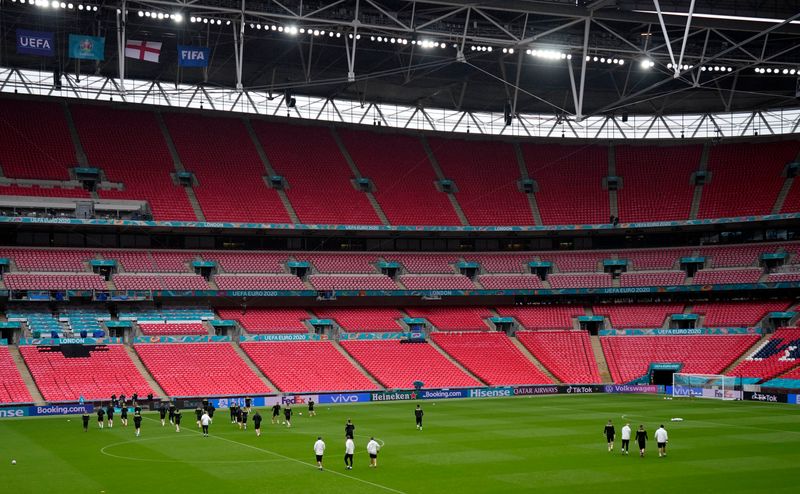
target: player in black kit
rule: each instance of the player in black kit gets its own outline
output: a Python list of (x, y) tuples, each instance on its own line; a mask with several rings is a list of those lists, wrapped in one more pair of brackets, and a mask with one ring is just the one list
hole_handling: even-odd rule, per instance
[(291, 427), (291, 421), (292, 411), (291, 404), (287, 403), (283, 410), (284, 412), (285, 424), (286, 422), (287, 427)]
[(241, 419), (240, 423), (240, 427), (247, 431), (247, 425), (249, 410), (249, 408), (244, 408), (240, 409), (240, 415)]
[(125, 402), (121, 402), (121, 409), (120, 416), (121, 422), (124, 427), (127, 427), (128, 423), (128, 410), (127, 406)]
[(176, 428), (176, 432), (180, 432), (180, 426), (182, 414), (180, 409), (176, 408), (174, 415), (174, 421)]
[(348, 438), (353, 438), (354, 436), (355, 425), (351, 423), (351, 419), (348, 419), (345, 426), (345, 437)]
[(237, 423), (238, 411), (239, 406), (235, 403), (231, 403), (230, 406), (230, 415), (232, 425)]
[(162, 402), (159, 407), (159, 413), (162, 427), (165, 426), (166, 421), (167, 409), (164, 403)]
[(201, 425), (200, 420), (203, 413), (203, 410), (199, 404), (198, 404), (195, 410), (196, 420), (196, 422), (199, 429)]
[(108, 424), (110, 429), (111, 428), (113, 427), (114, 410), (115, 412), (114, 406), (113, 404), (109, 404), (107, 408)]
[(424, 413), (420, 405), (417, 405), (415, 411), (414, 410), (416, 424), (416, 428), (421, 431), (423, 428), (423, 417)]
[(98, 424), (101, 429), (104, 428), (104, 422), (105, 410), (102, 405), (97, 409), (97, 414)]
[(140, 436), (140, 430), (142, 421), (142, 417), (141, 414), (137, 413), (134, 416), (134, 420), (135, 432), (137, 437)]
[(89, 413), (85, 411), (83, 412), (82, 417), (83, 428), (85, 432), (88, 432), (88, 428), (90, 417)]
[(261, 436), (261, 427), (262, 417), (258, 411), (257, 409), (253, 415), (253, 419), (255, 431), (257, 436)]
[(281, 410), (281, 405), (277, 402), (272, 408), (272, 424), (276, 423), (276, 419), (277, 420), (279, 424), (280, 421), (279, 417)]
[(174, 425), (174, 419), (175, 411), (176, 407), (173, 401), (169, 401), (168, 412), (169, 423)]
[(614, 446), (615, 432), (615, 428), (610, 419), (604, 429), (604, 434), (606, 437), (608, 445), (608, 452), (612, 452)]
[(315, 403), (313, 399), (308, 400), (308, 413), (309, 417), (312, 417), (316, 415), (315, 408)]
[(644, 457), (647, 439), (647, 433), (642, 424), (636, 432), (635, 438), (638, 444), (640, 451), (640, 457)]

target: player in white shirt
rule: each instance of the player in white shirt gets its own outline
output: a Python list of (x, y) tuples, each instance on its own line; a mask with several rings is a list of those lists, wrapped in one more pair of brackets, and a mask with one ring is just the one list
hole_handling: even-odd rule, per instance
[(369, 455), (370, 459), (370, 468), (377, 468), (377, 455), (380, 450), (380, 446), (377, 441), (375, 441), (374, 437), (371, 437), (367, 445), (367, 451)]
[(657, 443), (660, 458), (666, 456), (666, 445), (668, 441), (668, 435), (663, 424), (655, 431), (654, 437)]
[(209, 433), (208, 435), (209, 426), (212, 422), (212, 420), (207, 411), (204, 411), (200, 419), (201, 426), (202, 428), (202, 432), (204, 437), (208, 437)]
[(315, 442), (313, 447), (315, 454), (319, 470), (323, 470), (323, 456), (326, 446), (324, 442), (321, 437), (318, 437), (317, 441)]
[(631, 437), (631, 428), (629, 423), (626, 423), (621, 430), (622, 448), (622, 454), (628, 455), (629, 451), (629, 445)]
[(354, 443), (352, 437), (348, 436), (345, 443), (345, 453), (344, 457), (345, 465), (347, 470), (352, 470), (354, 453), (355, 448)]

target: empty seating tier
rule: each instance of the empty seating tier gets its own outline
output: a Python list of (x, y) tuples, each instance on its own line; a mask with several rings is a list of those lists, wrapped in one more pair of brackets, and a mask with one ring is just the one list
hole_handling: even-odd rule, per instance
[(93, 253), (85, 250), (71, 249), (29, 249), (5, 248), (0, 250), (0, 257), (9, 258), (14, 260), (17, 269), (21, 271), (39, 271), (44, 272), (53, 271), (76, 272), (83, 272), (87, 271), (87, 267), (85, 263), (94, 257)]
[(398, 290), (399, 288), (390, 277), (383, 275), (310, 275), (309, 280), (315, 290)]
[(271, 391), (239, 356), (230, 343), (178, 343), (160, 344), (136, 344), (134, 348), (151, 374), (168, 395), (172, 397), (195, 396), (227, 396), (267, 394)]
[(661, 272), (640, 272), (622, 273), (620, 277), (620, 286), (625, 287), (663, 286), (671, 286), (682, 285), (685, 283), (686, 273), (683, 271), (665, 271)]
[(280, 391), (294, 393), (369, 390), (374, 390), (379, 388), (337, 350), (333, 343), (325, 341), (297, 341), (299, 342), (242, 343), (242, 348), (257, 366)]
[(215, 261), (223, 272), (234, 273), (285, 273), (284, 265), (290, 256), (286, 253), (241, 252), (208, 251), (201, 254), (204, 260), (209, 261)]
[(615, 383), (626, 383), (643, 376), (648, 372), (650, 364), (655, 362), (666, 363), (683, 363), (680, 371), (684, 373), (707, 374), (718, 374), (731, 364), (759, 339), (757, 335), (693, 335), (691, 336), (609, 336), (600, 338), (610, 372)]
[(564, 383), (597, 383), (601, 382), (597, 365), (588, 333), (584, 331), (524, 331), (516, 333), (516, 337), (551, 373)]
[(499, 385), (548, 384), (553, 382), (539, 370), (514, 344), (504, 333), (494, 332), (475, 332), (471, 333), (434, 333), (430, 336), (434, 342), (447, 353), (484, 382), (490, 385)]
[(757, 377), (764, 380), (774, 378), (800, 364), (800, 328), (779, 328), (776, 332), (756, 347), (733, 369), (727, 374), (744, 377)]
[(221, 319), (234, 320), (239, 322), (246, 332), (253, 334), (286, 333), (308, 333), (309, 329), (303, 322), (313, 317), (303, 309), (291, 308), (251, 308), (246, 310), (238, 309), (219, 309), (218, 313)]
[(330, 253), (326, 254), (312, 253), (298, 253), (294, 256), (297, 261), (307, 261), (311, 263), (316, 270), (321, 273), (371, 274), (375, 274), (378, 272), (373, 264), (378, 261), (378, 256), (374, 254), (366, 254)]
[(211, 288), (202, 276), (196, 275), (183, 275), (167, 276), (145, 275), (132, 275), (122, 274), (113, 276), (113, 281), (116, 288), (120, 290), (210, 290)]
[(396, 340), (392, 341), (342, 341), (341, 345), (350, 355), (384, 386), (388, 388), (408, 389), (414, 387), (414, 381), (421, 381), (429, 388), (465, 387), (478, 386), (480, 383), (462, 371), (428, 343), (404, 344)]
[(337, 308), (317, 308), (313, 310), (319, 319), (331, 319), (337, 322), (342, 329), (349, 332), (371, 332), (402, 331), (403, 329), (397, 321), (403, 318), (403, 314), (397, 309), (390, 307), (341, 307)]
[(534, 275), (482, 275), (477, 278), (481, 286), (486, 289), (536, 289), (543, 288), (541, 280), (538, 276)]
[(573, 327), (572, 318), (579, 315), (585, 315), (584, 309), (579, 306), (551, 305), (543, 305), (539, 306), (527, 306), (497, 307), (498, 314), (503, 317), (514, 317), (524, 329), (567, 329)]
[(398, 279), (407, 289), (412, 290), (473, 290), (477, 288), (470, 279), (462, 275), (449, 275), (445, 276), (425, 275), (403, 275)]
[(605, 273), (588, 273), (584, 274), (552, 274), (547, 279), (552, 288), (595, 288), (608, 287), (612, 286), (612, 279), (611, 274)]
[(442, 331), (485, 331), (490, 329), (485, 320), (492, 317), (492, 313), (486, 308), (482, 307), (415, 307), (405, 309), (411, 318), (424, 318), (435, 327)]
[(693, 313), (705, 315), (704, 327), (749, 327), (756, 326), (770, 312), (777, 312), (786, 310), (789, 305), (789, 301), (764, 301), (762, 302), (714, 302), (693, 304), (692, 309)]
[(748, 269), (733, 269), (715, 270), (703, 269), (698, 271), (692, 280), (692, 284), (727, 284), (750, 283), (757, 283), (764, 272), (759, 268), (750, 268)]
[(684, 308), (682, 304), (610, 304), (606, 305), (597, 305), (593, 307), (593, 314), (608, 317), (612, 328), (661, 328), (668, 317), (672, 314), (682, 313)]
[(44, 399), (49, 402), (76, 401), (82, 398), (86, 400), (109, 400), (110, 396), (124, 394), (130, 397), (134, 392), (143, 397), (154, 392), (139, 372), (123, 345), (109, 345), (90, 351), (89, 357), (66, 357), (59, 351), (47, 351), (34, 346), (21, 346), (20, 351)]
[(33, 403), (32, 398), (21, 376), (10, 352), (8, 347), (4, 345), (0, 345), (0, 403), (6, 404), (13, 403)]
[(58, 275), (48, 274), (7, 274), (2, 277), (7, 289), (18, 290), (106, 290), (107, 288), (102, 277), (95, 274), (62, 274)]

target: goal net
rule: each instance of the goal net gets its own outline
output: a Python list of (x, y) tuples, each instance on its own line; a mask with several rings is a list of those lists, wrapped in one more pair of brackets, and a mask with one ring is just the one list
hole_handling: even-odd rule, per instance
[(672, 397), (691, 397), (730, 400), (741, 399), (741, 390), (736, 377), (706, 374), (696, 374), (674, 373), (673, 376)]

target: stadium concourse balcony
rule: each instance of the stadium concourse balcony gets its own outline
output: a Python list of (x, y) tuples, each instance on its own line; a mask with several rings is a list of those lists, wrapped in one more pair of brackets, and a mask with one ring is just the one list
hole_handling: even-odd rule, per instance
[(654, 362), (682, 363), (681, 373), (719, 374), (729, 366), (759, 339), (758, 335), (692, 335), (688, 336), (611, 336), (599, 337), (614, 383), (626, 383), (643, 376), (648, 372), (650, 364)]
[(302, 392), (319, 392), (369, 390), (379, 389), (376, 385), (356, 368), (330, 341), (293, 341), (291, 342), (243, 342), (241, 347), (254, 363), (281, 392), (297, 393)]
[(99, 198), (109, 199), (146, 200), (155, 220), (197, 221), (185, 190), (173, 181), (172, 175), (175, 171), (172, 158), (159, 126), (154, 112), (83, 105), (71, 105), (71, 111), (80, 140), (88, 160), (88, 165), (101, 168), (107, 181), (123, 184), (123, 190), (98, 190)]
[[(656, 146), (652, 145), (636, 146), (621, 145), (615, 147), (616, 174), (623, 179), (623, 185), (617, 192), (620, 222), (647, 222), (689, 219), (695, 186), (691, 182), (692, 173), (699, 169), (703, 145), (677, 146)], [(659, 201), (652, 201), (653, 197), (658, 197)]]
[[(5, 177), (14, 178), (63, 180), (70, 180), (69, 168), (76, 165), (76, 154), (66, 121), (64, 106), (59, 103), (19, 100), (4, 98), (0, 103), (0, 113), (3, 117), (0, 121), (0, 161)], [(43, 131), (42, 122), (47, 122), (46, 132)]]
[(143, 335), (148, 336), (177, 335), (208, 335), (208, 330), (200, 323), (174, 323), (168, 322), (166, 323), (138, 323)]
[(620, 329), (631, 328), (661, 328), (664, 324), (665, 320), (672, 314), (682, 313), (684, 308), (682, 304), (660, 304), (618, 304), (596, 305), (592, 308), (593, 314), (608, 317), (611, 327)]
[(591, 288), (612, 287), (612, 274), (606, 273), (559, 274), (553, 274), (548, 277), (548, 281), (552, 288), (558, 289), (561, 288)]
[(526, 196), (519, 189), (517, 184), (521, 176), (514, 147), (507, 142), (493, 141), (477, 141), (431, 137), (429, 143), (432, 153), (438, 162), (445, 177), (454, 181), (456, 188), (455, 196), (470, 225), (533, 225), (534, 221), (531, 209)]
[(80, 272), (86, 271), (87, 267), (84, 263), (93, 258), (93, 254), (89, 251), (77, 249), (44, 249), (22, 248), (1, 248), (0, 257), (13, 259), (18, 271), (36, 271), (45, 272), (49, 271)]
[[(754, 215), (767, 215), (771, 213), (779, 193), (785, 181), (783, 174), (786, 164), (795, 161), (800, 150), (800, 143), (796, 140), (773, 142), (743, 143), (721, 144), (710, 148), (708, 160), (708, 169), (712, 178), (710, 182), (704, 185), (698, 215), (698, 219), (732, 217)], [(755, 170), (754, 163), (758, 164)]]
[(492, 386), (538, 384), (549, 384), (553, 382), (539, 370), (514, 344), (504, 333), (493, 332), (447, 333), (433, 332), (430, 337), (439, 347), (487, 384)]
[(0, 183), (0, 196), (26, 196), (45, 197), (68, 198), (83, 198), (87, 199), (91, 197), (89, 192), (85, 189), (79, 188), (46, 187), (37, 185), (26, 186), (22, 185), (15, 185), (4, 183)]
[(318, 273), (324, 273), (365, 274), (374, 274), (378, 273), (374, 265), (378, 260), (378, 255), (368, 253), (364, 254), (338, 253), (310, 253), (300, 252), (293, 255), (297, 261), (307, 261), (311, 263)]
[(742, 377), (755, 377), (765, 380), (774, 378), (798, 365), (800, 361), (800, 329), (794, 327), (790, 328), (780, 328), (765, 341), (752, 350), (752, 352), (733, 369), (727, 374)]
[(118, 274), (112, 277), (115, 287), (119, 290), (210, 290), (211, 288), (203, 277), (198, 275), (178, 275), (170, 276)]
[(591, 345), (589, 335), (586, 331), (570, 330), (560, 331), (521, 331), (516, 333), (516, 337), (533, 356), (562, 382), (588, 384), (601, 382), (597, 363)]
[(11, 273), (3, 276), (3, 280), (7, 289), (13, 290), (106, 290), (107, 287), (103, 278), (95, 274), (17, 274)]
[(544, 288), (541, 279), (535, 275), (529, 275), (522, 274), (518, 275), (480, 275), (477, 280), (484, 289), (522, 289), (526, 290)]
[(312, 275), (308, 278), (315, 290), (398, 290), (399, 288), (391, 278), (385, 275)]
[(693, 278), (691, 283), (696, 285), (699, 284), (725, 284), (748, 283), (757, 283), (763, 274), (763, 270), (759, 268), (745, 268), (743, 269), (724, 269), (716, 270), (702, 269), (698, 271)]
[(134, 348), (149, 371), (167, 395), (175, 397), (188, 396), (226, 396), (267, 394), (272, 391), (258, 377), (239, 356), (230, 343), (155, 343), (153, 344), (135, 344)]
[(28, 368), (44, 398), (47, 402), (76, 401), (82, 397), (86, 400), (108, 400), (111, 395), (122, 393), (131, 395), (135, 392), (140, 396), (146, 396), (154, 392), (139, 372), (123, 345), (109, 345), (90, 351), (89, 357), (66, 357), (59, 351), (47, 351), (35, 346), (20, 346), (20, 351)]
[(336, 308), (315, 308), (313, 311), (319, 319), (331, 319), (337, 322), (341, 328), (348, 332), (396, 332), (404, 330), (397, 321), (404, 317), (402, 313), (397, 309), (392, 307), (338, 307)]
[(257, 222), (272, 223), (292, 223), (290, 218), (276, 190), (269, 188), (264, 178), (268, 173), (241, 118), (228, 118), (196, 114), (164, 113), (164, 119), (184, 167), (194, 173), (197, 183), (192, 187), (205, 217), (209, 221)]
[(403, 275), (399, 277), (399, 281), (406, 289), (413, 290), (472, 290), (476, 289), (475, 284), (467, 277), (463, 275)]
[(371, 179), (375, 187), (373, 194), (392, 225), (460, 225), (459, 219), (446, 194), (437, 191), (435, 184), (437, 177), (424, 150), (421, 140), (417, 137), (390, 133), (343, 129), (338, 129), (339, 133), (357, 167), (363, 176)]
[(484, 307), (410, 307), (405, 309), (406, 313), (413, 318), (424, 318), (437, 329), (443, 331), (486, 331), (490, 329), (485, 320), (489, 318), (493, 315), (489, 309)]
[(214, 276), (214, 281), (220, 290), (306, 290), (308, 289), (300, 278), (296, 276), (287, 274), (279, 275), (218, 275)]
[(305, 309), (291, 308), (250, 308), (245, 311), (241, 309), (217, 309), (218, 314), (221, 319), (237, 321), (247, 333), (254, 334), (309, 333), (309, 329), (303, 322), (313, 317)]
[(662, 272), (655, 271), (651, 272), (640, 272), (622, 273), (620, 277), (620, 286), (625, 287), (664, 286), (669, 286), (684, 285), (686, 278), (686, 273), (683, 271), (664, 271)]
[(252, 252), (206, 251), (201, 253), (202, 258), (207, 261), (215, 261), (224, 273), (286, 273), (284, 266), (289, 257), (289, 253)]
[(609, 169), (607, 148), (603, 146), (570, 146), (551, 144), (534, 144), (524, 143), (520, 145), (527, 169), (529, 177), (537, 182), (539, 190), (536, 194), (536, 199), (544, 225), (602, 224), (608, 222), (610, 215), (609, 193), (601, 187), (603, 179), (608, 176)]
[(428, 343), (402, 343), (398, 340), (379, 341), (350, 340), (341, 342), (341, 346), (363, 367), (386, 388), (412, 388), (415, 381), (421, 381), (429, 388), (467, 387), (477, 386), (481, 384), (465, 373)]
[(356, 190), (351, 181), (354, 177), (328, 126), (297, 126), (283, 122), (275, 123), (253, 120), (252, 125), (275, 173), (284, 177), (288, 184), (286, 194), (302, 224), (344, 224), (377, 225), (381, 222), (365, 193)]
[(0, 345), (0, 403), (6, 404), (13, 403), (32, 403), (33, 400), (22, 378), (10, 352), (6, 345)]
[(692, 305), (692, 313), (705, 315), (704, 327), (750, 327), (758, 325), (760, 321), (766, 317), (769, 312), (778, 312), (787, 310), (790, 305), (790, 301), (782, 300), (777, 301), (735, 302), (719, 302), (697, 303)]
[(586, 315), (583, 307), (571, 305), (541, 305), (539, 306), (517, 306), (497, 307), (497, 313), (502, 317), (513, 317), (524, 329), (567, 329), (573, 327), (573, 323), (572, 318), (581, 315)]

